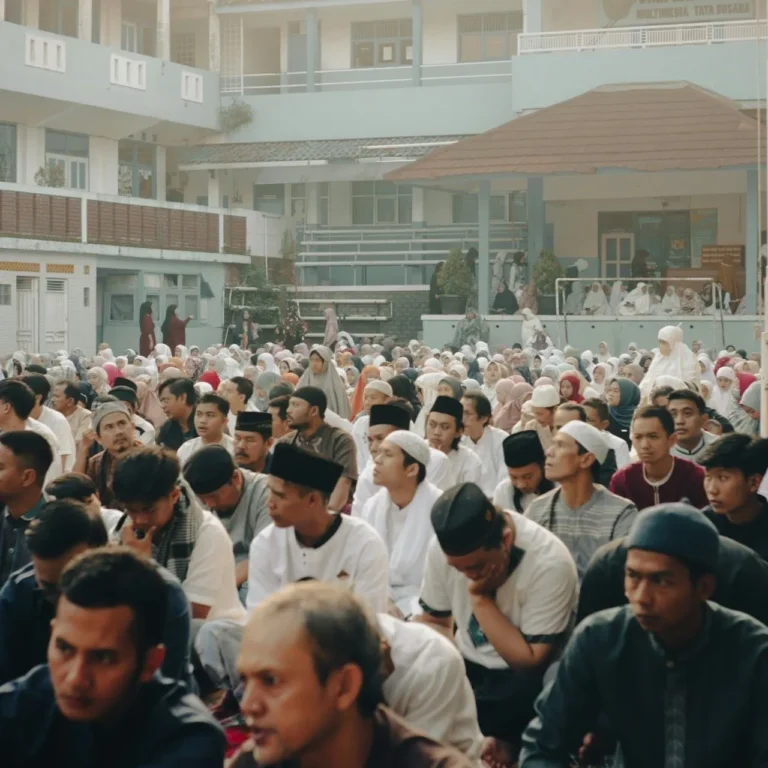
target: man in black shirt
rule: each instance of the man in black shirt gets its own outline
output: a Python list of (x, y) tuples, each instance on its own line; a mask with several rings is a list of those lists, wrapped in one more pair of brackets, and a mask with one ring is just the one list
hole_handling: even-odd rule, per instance
[(768, 440), (760, 439), (741, 433), (734, 433), (722, 437), (699, 454), (698, 463), (705, 468), (704, 488), (710, 505), (702, 510), (715, 525), (721, 535), (735, 540), (754, 550), (763, 560), (768, 561), (768, 502), (758, 493), (762, 478), (768, 468)]
[(158, 444), (172, 451), (177, 451), (183, 443), (198, 436), (194, 425), (194, 415), (196, 396), (192, 380), (178, 378), (165, 381), (160, 386), (158, 392), (161, 405), (168, 420), (159, 430), (156, 440)]

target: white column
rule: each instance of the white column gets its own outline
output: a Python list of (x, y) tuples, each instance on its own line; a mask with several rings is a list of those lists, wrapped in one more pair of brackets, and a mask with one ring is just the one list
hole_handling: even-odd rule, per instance
[(524, 0), (524, 32), (529, 33), (541, 33), (543, 30), (543, 11), (542, 4), (543, 0)]
[(208, 18), (209, 22), (209, 60), (208, 67), (210, 71), (219, 72), (221, 68), (221, 27), (220, 18), (216, 11), (216, 2), (209, 2), (209, 14)]
[(221, 208), (221, 188), (219, 171), (213, 170), (209, 170), (208, 173), (207, 192), (208, 202), (208, 206), (212, 208)]
[(102, 0), (101, 11), (101, 21), (100, 40), (101, 44), (117, 48), (121, 48), (122, 26), (122, 4), (121, 0)]
[(23, 10), (23, 17), (24, 25), (30, 27), (39, 28), (39, 0), (27, 0), (22, 4)]
[(5, 0), (0, 0), (0, 22), (5, 20)]
[(92, 0), (78, 0), (78, 38), (90, 42), (92, 41), (92, 35), (93, 13)]
[(157, 0), (157, 14), (156, 57), (165, 60), (170, 60), (170, 0)]
[(159, 201), (166, 201), (166, 151), (165, 147), (157, 146), (155, 163), (156, 167), (156, 199)]
[(306, 196), (305, 203), (305, 226), (314, 228), (318, 226), (320, 222), (319, 207), (319, 186), (318, 182), (308, 182), (305, 186), (305, 192)]
[(18, 126), (19, 137), (17, 143), (20, 150), (19, 161), (17, 165), (18, 183), (32, 186), (35, 184), (34, 177), (38, 170), (45, 165), (45, 129), (40, 127), (26, 126)]
[(89, 140), (89, 192), (118, 195), (118, 141), (113, 139), (91, 136)]

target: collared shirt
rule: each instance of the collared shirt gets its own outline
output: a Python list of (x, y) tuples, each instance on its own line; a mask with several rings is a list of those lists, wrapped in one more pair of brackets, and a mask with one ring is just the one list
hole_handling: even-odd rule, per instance
[(27, 548), (25, 533), (31, 521), (38, 517), (45, 503), (45, 498), (41, 496), (38, 502), (25, 514), (19, 518), (12, 517), (6, 507), (2, 513), (2, 522), (0, 526), (0, 586), (6, 583), (11, 573), (30, 563), (30, 556)]
[(696, 461), (695, 457), (699, 454), (709, 445), (717, 440), (718, 436), (706, 431), (702, 431), (700, 441), (690, 452), (677, 442), (670, 451), (671, 455), (681, 458)]
[(613, 475), (609, 487), (612, 492), (630, 500), (641, 510), (661, 503), (680, 502), (686, 497), (692, 505), (699, 509), (703, 508), (708, 502), (703, 484), (704, 478), (704, 469), (693, 462), (673, 456), (673, 468), (668, 477), (652, 483), (647, 480), (642, 462), (635, 462), (620, 469)]
[(92, 417), (91, 411), (78, 407), (66, 418), (70, 426), (77, 447), (78, 449), (85, 433), (91, 429)]
[(218, 515), (233, 542), (233, 552), (236, 563), (248, 559), (248, 555), (253, 538), (272, 522), (268, 508), (269, 491), (267, 485), (267, 477), (263, 474), (255, 473), (243, 468), (239, 468), (243, 478), (242, 492), (237, 505), (230, 516)]
[(358, 473), (356, 450), (353, 437), (345, 430), (323, 423), (317, 431), (306, 439), (304, 431), (293, 431), (278, 440), (320, 455), (342, 465), (343, 469), (343, 476), (353, 481), (357, 479)]

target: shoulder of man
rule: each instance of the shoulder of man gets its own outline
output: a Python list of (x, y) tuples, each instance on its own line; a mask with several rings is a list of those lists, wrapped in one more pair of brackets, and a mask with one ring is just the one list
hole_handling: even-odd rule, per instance
[(524, 516), (539, 523), (547, 514), (555, 498), (559, 491), (559, 488), (555, 488), (537, 497), (531, 502), (525, 512)]

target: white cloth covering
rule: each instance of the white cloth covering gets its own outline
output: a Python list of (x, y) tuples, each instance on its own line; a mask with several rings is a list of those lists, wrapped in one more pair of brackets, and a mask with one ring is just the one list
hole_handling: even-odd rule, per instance
[(496, 487), (507, 475), (507, 468), (504, 461), (503, 442), (508, 437), (508, 433), (495, 427), (488, 426), (484, 429), (482, 437), (475, 443), (466, 433), (461, 440), (461, 444), (471, 450), (477, 455), (481, 462), (480, 487), (487, 496), (492, 496)]
[(67, 472), (71, 471), (74, 465), (76, 456), (76, 448), (74, 439), (70, 425), (65, 416), (57, 411), (46, 406), (42, 406), (41, 414), (38, 421), (52, 431), (58, 440), (59, 450), (63, 472)]
[(450, 451), (447, 455), (449, 466), (449, 473), (453, 479), (455, 484), (467, 482), (472, 482), (479, 485), (481, 481), (482, 471), (482, 467), (481, 462), (476, 453), (460, 443), (457, 449)]
[(661, 376), (672, 376), (683, 381), (698, 381), (700, 377), (697, 358), (684, 342), (682, 330), (676, 326), (665, 326), (658, 332), (658, 340), (666, 342), (670, 345), (669, 353), (665, 355), (657, 351), (649, 368), (640, 385), (641, 395), (647, 398)]
[(221, 441), (214, 443), (206, 444), (200, 436), (184, 442), (177, 452), (177, 458), (182, 468), (190, 458), (196, 453), (208, 445), (219, 445), (225, 447), (230, 454), (234, 455), (234, 442), (233, 438), (227, 435), (223, 435)]

